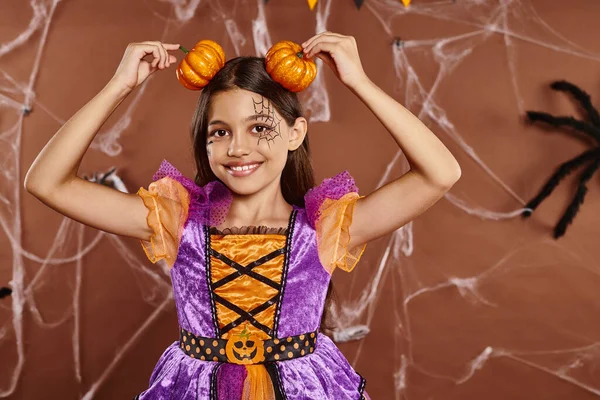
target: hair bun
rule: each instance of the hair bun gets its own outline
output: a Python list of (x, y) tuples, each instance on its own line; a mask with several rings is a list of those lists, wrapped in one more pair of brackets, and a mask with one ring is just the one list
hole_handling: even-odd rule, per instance
[(305, 57), (302, 47), (298, 44), (291, 41), (283, 40), (273, 45), (268, 51), (265, 57), (265, 65), (267, 73), (271, 76), (271, 78), (280, 84), (285, 88), (293, 92), (299, 92), (307, 88), (316, 77), (317, 70), (315, 62), (311, 59)]
[(209, 82), (225, 64), (225, 56), (223, 48), (217, 43), (211, 40), (201, 40), (189, 51), (181, 46), (179, 48), (187, 54), (177, 68), (176, 73), (179, 82), (188, 89), (193, 90), (199, 90), (206, 86)]

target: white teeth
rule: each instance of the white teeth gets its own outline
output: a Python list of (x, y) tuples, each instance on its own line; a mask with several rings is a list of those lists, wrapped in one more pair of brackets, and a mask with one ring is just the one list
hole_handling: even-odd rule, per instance
[(243, 171), (252, 169), (256, 168), (259, 164), (255, 164), (251, 165), (247, 165), (240, 167), (233, 167), (235, 166), (228, 167), (231, 169), (235, 171)]

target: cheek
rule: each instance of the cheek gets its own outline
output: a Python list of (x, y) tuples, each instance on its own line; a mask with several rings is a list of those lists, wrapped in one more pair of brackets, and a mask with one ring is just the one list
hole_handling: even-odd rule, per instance
[(219, 153), (220, 155), (220, 150), (218, 146), (216, 146), (216, 143), (211, 144), (206, 147), (206, 151), (208, 163), (212, 171), (216, 174), (218, 170), (219, 162), (220, 158)]
[(209, 160), (217, 158), (222, 152), (227, 150), (223, 150), (224, 147), (222, 143), (218, 141), (211, 141), (211, 143), (206, 145), (206, 149), (207, 155)]
[(257, 150), (266, 158), (270, 160), (271, 164), (283, 167), (286, 163), (288, 150), (285, 142), (281, 138), (277, 138), (277, 139), (268, 143), (264, 140), (261, 140), (258, 144)]
[(287, 151), (288, 136), (286, 132), (281, 127), (257, 137), (255, 143), (261, 151), (280, 152)]

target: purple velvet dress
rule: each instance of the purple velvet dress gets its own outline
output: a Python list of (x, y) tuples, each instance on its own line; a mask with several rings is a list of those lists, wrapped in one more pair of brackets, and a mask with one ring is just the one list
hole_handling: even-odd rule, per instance
[[(189, 205), (185, 202), (186, 211), (177, 240), (177, 251), (170, 271), (180, 330), (185, 333), (162, 354), (151, 376), (149, 388), (136, 397), (140, 399), (196, 399), (233, 400), (260, 398), (248, 394), (249, 371), (246, 365), (224, 361), (223, 356), (206, 357), (206, 349), (195, 348), (198, 355), (203, 353), (202, 360), (186, 344), (208, 338), (225, 338), (243, 324), (261, 334), (263, 339), (278, 343), (277, 338), (303, 337), (310, 332), (316, 333), (314, 346), (286, 359), (278, 359), (262, 364), (269, 367), (269, 383), (274, 386), (274, 399), (350, 399), (357, 400), (368, 398), (364, 392), (365, 381), (351, 366), (329, 337), (318, 332), (329, 282), (331, 277), (320, 260), (315, 227), (321, 205), (325, 199), (335, 200), (357, 190), (347, 172), (327, 180), (306, 194), (306, 208), (294, 206), (287, 227), (282, 234), (224, 234), (211, 227), (224, 219), (231, 202), (231, 193), (218, 181), (199, 188), (164, 160), (153, 182), (166, 181), (177, 182), (189, 195)], [(262, 287), (272, 291), (270, 301), (253, 308), (233, 304), (236, 293), (226, 299), (223, 289), (229, 287), (229, 291), (247, 290), (240, 304), (252, 297)], [(245, 254), (260, 251), (278, 240), (281, 245), (273, 245), (272, 255), (266, 258), (259, 254)], [(270, 268), (260, 271), (260, 263), (269, 258)], [(224, 268), (231, 268), (230, 272), (219, 271), (221, 260)], [(159, 214), (167, 210), (148, 207)], [(267, 315), (261, 320), (260, 309)], [(169, 196), (162, 192), (154, 196)], [(242, 281), (235, 287), (235, 281)]]

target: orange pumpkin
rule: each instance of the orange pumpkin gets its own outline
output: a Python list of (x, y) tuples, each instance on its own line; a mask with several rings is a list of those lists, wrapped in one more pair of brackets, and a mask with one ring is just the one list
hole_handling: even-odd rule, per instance
[[(263, 341), (257, 336), (247, 331), (246, 326), (241, 333), (232, 335), (228, 340), (226, 344), (226, 354), (229, 363), (240, 364), (244, 365), (261, 363), (265, 359), (264, 354), (264, 348)], [(235, 341), (234, 337), (238, 337), (239, 339)]]
[(265, 57), (265, 62), (266, 70), (273, 79), (287, 89), (293, 92), (298, 92), (307, 88), (315, 78), (317, 71), (315, 62), (312, 59), (306, 58), (300, 45), (290, 41), (284, 40), (275, 44), (270, 48)]
[(224, 66), (225, 60), (225, 55), (221, 46), (212, 40), (201, 40), (189, 51), (181, 46), (179, 48), (187, 54), (179, 65), (176, 71), (177, 77), (180, 83), (185, 87), (191, 90), (199, 90), (206, 86), (219, 70)]

